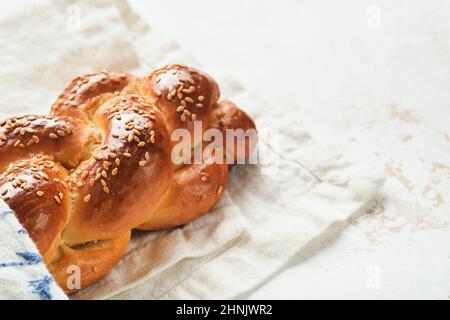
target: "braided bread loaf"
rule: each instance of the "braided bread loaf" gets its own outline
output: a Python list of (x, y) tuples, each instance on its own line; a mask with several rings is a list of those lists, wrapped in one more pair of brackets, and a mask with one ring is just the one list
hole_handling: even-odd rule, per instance
[[(220, 199), (227, 185), (229, 165), (206, 158), (195, 164), (174, 164), (170, 155), (176, 142), (171, 141), (171, 134), (178, 128), (186, 129), (194, 136), (194, 121), (201, 121), (201, 129), (216, 128), (224, 133), (226, 129), (255, 129), (254, 122), (230, 101), (219, 101), (219, 87), (212, 78), (201, 71), (182, 65), (170, 65), (154, 71), (145, 77), (139, 78), (127, 73), (103, 71), (75, 78), (65, 89), (53, 105), (49, 116), (23, 116), (0, 121), (0, 195), (14, 211), (42, 254), (46, 264), (60, 286), (69, 293), (79, 289), (67, 286), (68, 270), (73, 264), (81, 269), (81, 289), (91, 285), (107, 274), (120, 260), (127, 247), (132, 229), (157, 230), (185, 224), (210, 210)], [(245, 140), (245, 158), (253, 149), (256, 142)], [(224, 149), (236, 147), (227, 145), (224, 139)]]

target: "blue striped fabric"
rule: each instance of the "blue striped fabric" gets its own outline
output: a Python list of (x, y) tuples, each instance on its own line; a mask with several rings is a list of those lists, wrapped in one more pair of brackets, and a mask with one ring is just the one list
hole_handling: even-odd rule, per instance
[(28, 233), (20, 224), (15, 216), (13, 211), (8, 207), (4, 201), (0, 199), (0, 299), (33, 299), (50, 300), (55, 298), (55, 293), (57, 299), (67, 299), (67, 297), (55, 283), (45, 266), (43, 260), (36, 247), (29, 238)]

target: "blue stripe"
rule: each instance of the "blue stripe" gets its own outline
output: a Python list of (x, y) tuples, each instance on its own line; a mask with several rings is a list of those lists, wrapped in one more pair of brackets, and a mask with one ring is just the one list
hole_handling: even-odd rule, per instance
[(28, 234), (27, 230), (23, 228), (17, 231), (19, 234)]
[(53, 280), (50, 276), (48, 276), (48, 275), (41, 279), (32, 280), (28, 281), (28, 285), (33, 289), (32, 292), (37, 294), (40, 296), (41, 300), (50, 300), (53, 298), (52, 297), (49, 286)]
[(8, 262), (2, 262), (0, 263), (0, 267), (8, 267), (21, 266), (25, 266), (37, 264), (42, 262), (42, 259), (40, 255), (36, 253), (30, 252), (19, 252), (15, 253), (20, 257), (26, 261)]
[(0, 218), (13, 214), (13, 211), (9, 210), (5, 211), (0, 211)]

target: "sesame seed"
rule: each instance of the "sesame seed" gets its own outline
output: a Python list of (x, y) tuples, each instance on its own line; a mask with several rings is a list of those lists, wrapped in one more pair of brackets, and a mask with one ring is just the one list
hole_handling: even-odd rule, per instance
[(175, 110), (178, 112), (182, 112), (184, 110), (184, 106), (180, 106)]
[(142, 147), (146, 145), (147, 144), (143, 141), (139, 143), (138, 146), (138, 147)]
[(61, 200), (58, 196), (57, 194), (56, 196), (54, 196), (55, 201), (59, 204), (61, 204)]
[(62, 137), (63, 137), (67, 134), (65, 132), (61, 130), (57, 130), (58, 135)]
[(198, 101), (202, 102), (204, 100), (204, 96), (199, 96), (198, 99)]
[(187, 98), (186, 96), (185, 101), (189, 103), (193, 103), (194, 102), (192, 98), (188, 97)]
[(131, 158), (132, 155), (129, 153), (124, 153), (123, 155), (128, 158)]
[(106, 171), (102, 171), (101, 174), (104, 178), (107, 178), (107, 174)]
[(203, 104), (202, 103), (198, 103), (197, 102), (196, 107), (201, 108), (203, 107)]
[(192, 114), (191, 117), (192, 121), (195, 121), (197, 118), (196, 114)]
[(45, 193), (41, 191), (37, 191), (36, 194), (38, 197), (42, 197), (44, 194)]
[(103, 189), (104, 192), (108, 194), (110, 193), (110, 191), (108, 187), (104, 186)]
[(113, 176), (116, 176), (118, 172), (118, 168), (114, 168), (111, 173)]
[(224, 186), (220, 185), (217, 191), (217, 194), (220, 194), (222, 191), (223, 189), (223, 187)]
[(147, 161), (140, 161), (139, 164), (140, 167), (142, 167), (146, 165)]
[(56, 134), (52, 133), (50, 133), (49, 136), (51, 139), (57, 139), (58, 137)]
[(89, 194), (84, 198), (84, 202), (86, 202), (86, 203), (90, 201), (91, 197), (91, 195)]
[(146, 152), (145, 154), (145, 158), (148, 162), (149, 158), (150, 160), (150, 156), (149, 152)]
[(100, 179), (101, 183), (103, 186), (107, 186), (107, 184), (105, 180), (101, 179), (101, 181)]
[(205, 182), (209, 179), (205, 176), (202, 176), (201, 179), (202, 182)]

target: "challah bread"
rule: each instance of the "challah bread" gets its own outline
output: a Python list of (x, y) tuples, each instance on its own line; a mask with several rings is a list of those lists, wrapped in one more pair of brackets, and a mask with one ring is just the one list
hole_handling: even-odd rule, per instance
[[(237, 161), (235, 145), (223, 140), (222, 161), (217, 162), (213, 154), (208, 154), (199, 162), (180, 164), (172, 162), (172, 151), (177, 142), (170, 139), (176, 129), (186, 129), (194, 138), (196, 123), (200, 124), (201, 133), (213, 128), (223, 133), (228, 129), (256, 129), (250, 117), (229, 101), (218, 101), (220, 94), (218, 85), (210, 76), (198, 70), (182, 65), (169, 65), (157, 70), (142, 78), (121, 72), (102, 71), (75, 78), (65, 89), (53, 105), (49, 116), (24, 116), (0, 121), (0, 195), (16, 213), (17, 217), (27, 230), (43, 256), (46, 264), (60, 286), (68, 293), (90, 286), (108, 273), (120, 260), (126, 250), (132, 229), (158, 230), (188, 223), (209, 211), (221, 198), (228, 182), (228, 167)], [(248, 140), (238, 136), (236, 141), (245, 145), (244, 159), (248, 157), (255, 147), (256, 138)], [(80, 286), (73, 286), (68, 280), (74, 266), (80, 270)], [(234, 162), (226, 164), (225, 157), (231, 149)]]

